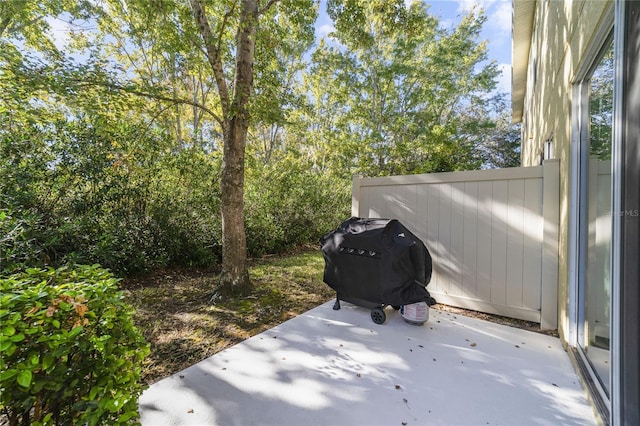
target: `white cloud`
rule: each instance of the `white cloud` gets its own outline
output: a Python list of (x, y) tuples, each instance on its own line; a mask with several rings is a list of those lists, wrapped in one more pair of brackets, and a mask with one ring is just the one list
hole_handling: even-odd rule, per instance
[(458, 11), (461, 12), (467, 13), (471, 11), (475, 8), (480, 8), (484, 10), (488, 18), (487, 25), (500, 29), (510, 30), (511, 26), (512, 6), (511, 1), (507, 0), (458, 0)]
[(491, 10), (487, 10), (488, 18), (487, 25), (503, 32), (510, 32), (512, 24), (512, 7), (510, 2), (496, 2)]
[[(493, 58), (503, 63), (510, 60), (511, 42), (512, 10), (512, 6), (511, 1), (503, 0), (458, 0), (458, 12), (463, 13), (469, 13), (475, 6), (484, 10), (487, 19), (483, 27), (481, 38), (489, 41), (490, 54), (493, 53)], [(507, 74), (506, 70), (504, 75), (508, 74), (509, 81), (505, 82), (504, 86), (510, 88), (510, 67)]]
[(335, 27), (333, 25), (325, 24), (316, 28), (316, 36), (319, 38), (323, 38), (328, 36), (328, 34), (335, 31)]
[(486, 10), (496, 0), (458, 0), (458, 11), (466, 13), (471, 11), (476, 7), (480, 7)]

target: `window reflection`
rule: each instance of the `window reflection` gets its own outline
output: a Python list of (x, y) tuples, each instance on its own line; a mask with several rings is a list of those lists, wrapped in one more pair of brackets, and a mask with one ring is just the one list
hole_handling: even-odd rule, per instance
[(580, 337), (583, 350), (596, 373), (604, 389), (609, 392), (610, 303), (611, 297), (611, 228), (612, 224), (611, 205), (611, 157), (613, 94), (613, 47), (611, 43), (594, 70), (590, 80), (589, 100), (589, 134), (585, 142), (588, 146), (586, 165), (586, 173), (582, 176), (586, 181), (586, 225), (583, 230), (586, 250), (586, 269), (582, 289), (581, 302), (583, 306), (581, 322), (582, 330)]

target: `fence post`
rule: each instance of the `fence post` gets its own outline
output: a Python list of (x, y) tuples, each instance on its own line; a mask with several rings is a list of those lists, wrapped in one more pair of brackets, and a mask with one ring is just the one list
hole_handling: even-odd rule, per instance
[(351, 217), (360, 217), (359, 207), (360, 193), (360, 183), (362, 178), (358, 175), (353, 175), (352, 192), (352, 202)]
[(557, 329), (558, 323), (558, 268), (559, 210), (559, 169), (560, 165), (559, 160), (544, 160), (543, 165), (543, 218), (544, 222), (542, 256), (541, 329)]

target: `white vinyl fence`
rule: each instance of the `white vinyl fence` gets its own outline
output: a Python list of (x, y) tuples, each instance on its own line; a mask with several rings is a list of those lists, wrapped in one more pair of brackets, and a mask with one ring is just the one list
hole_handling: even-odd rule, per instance
[(557, 160), (546, 160), (543, 166), (531, 167), (371, 178), (353, 177), (352, 216), (397, 219), (423, 240), (433, 258), (433, 277), (428, 289), (438, 302), (454, 306), (531, 321), (539, 322), (543, 329), (557, 329), (558, 235), (559, 207), (559, 164)]
[(600, 160), (596, 157), (591, 157), (589, 166), (588, 187), (589, 196), (587, 220), (589, 224), (589, 229), (587, 241), (587, 274), (589, 278), (585, 280), (586, 286), (585, 293), (588, 298), (586, 313), (587, 319), (586, 331), (589, 336), (589, 342), (595, 342), (599, 336), (609, 340), (610, 319), (609, 304), (611, 289), (611, 266), (610, 262), (612, 215), (611, 211), (611, 160)]

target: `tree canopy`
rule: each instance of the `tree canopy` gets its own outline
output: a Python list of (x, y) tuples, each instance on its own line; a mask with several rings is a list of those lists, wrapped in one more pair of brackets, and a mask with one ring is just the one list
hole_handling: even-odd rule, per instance
[[(480, 9), (467, 14), (454, 29), (445, 28), (421, 1), (407, 7), (403, 0), (330, 0), (325, 4), (336, 30), (327, 38), (316, 40), (314, 27), (321, 5), (312, 0), (103, 0), (49, 0), (0, 2), (0, 265), (5, 272), (44, 263), (98, 262), (124, 275), (166, 265), (222, 265), (221, 281), (215, 285), (225, 294), (241, 293), (250, 288), (245, 261), (250, 256), (289, 250), (296, 245), (312, 242), (348, 215), (352, 174), (372, 176), (447, 171), (518, 164), (517, 134), (504, 119), (503, 98), (496, 93), (497, 65), (487, 61), (487, 45), (478, 38), (486, 18)], [(65, 22), (64, 42), (51, 36), (53, 22)]]

